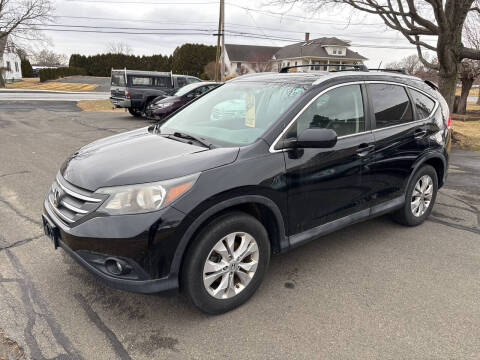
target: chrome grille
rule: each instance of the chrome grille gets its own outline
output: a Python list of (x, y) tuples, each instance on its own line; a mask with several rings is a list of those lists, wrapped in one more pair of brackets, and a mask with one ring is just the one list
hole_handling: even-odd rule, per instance
[(72, 224), (76, 222), (99, 207), (104, 199), (103, 195), (95, 194), (76, 187), (65, 180), (59, 174), (51, 187), (47, 197), (50, 208), (57, 216), (61, 220), (68, 225)]

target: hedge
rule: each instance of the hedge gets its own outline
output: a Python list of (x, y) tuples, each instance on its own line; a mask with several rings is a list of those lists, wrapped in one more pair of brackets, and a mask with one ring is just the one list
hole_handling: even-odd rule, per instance
[(48, 80), (52, 80), (67, 76), (78, 75), (86, 75), (86, 71), (84, 68), (76, 67), (61, 67), (57, 68), (48, 68), (39, 70), (40, 83)]
[(205, 65), (211, 61), (215, 61), (216, 51), (216, 47), (200, 44), (184, 44), (177, 48), (171, 56), (162, 55), (142, 56), (129, 55), (108, 53), (88, 56), (77, 54), (70, 55), (69, 67), (80, 67), (86, 69), (87, 75), (109, 77), (111, 74), (111, 69), (121, 69), (126, 68), (130, 70), (163, 71), (167, 72), (172, 71), (177, 74), (182, 74), (196, 76), (200, 76), (204, 70)]

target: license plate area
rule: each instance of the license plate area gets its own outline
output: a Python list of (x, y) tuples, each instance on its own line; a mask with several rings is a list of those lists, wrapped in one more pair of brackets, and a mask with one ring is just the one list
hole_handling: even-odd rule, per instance
[(44, 230), (45, 235), (49, 237), (52, 241), (55, 249), (59, 248), (60, 233), (58, 227), (54, 224), (44, 215), (42, 215), (43, 228)]

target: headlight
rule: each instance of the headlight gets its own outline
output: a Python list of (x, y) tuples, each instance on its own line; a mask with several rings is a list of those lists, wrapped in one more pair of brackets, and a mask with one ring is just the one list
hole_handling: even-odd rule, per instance
[(191, 188), (198, 178), (200, 173), (195, 174), (175, 179), (151, 183), (113, 187), (107, 187), (98, 189), (95, 193), (108, 194), (109, 198), (105, 201), (99, 209), (112, 215), (145, 213), (155, 211), (166, 206), (185, 193)]
[(158, 108), (164, 108), (169, 107), (174, 104), (172, 103), (174, 102), (169, 102), (167, 103), (161, 103), (155, 104), (155, 106), (153, 107)]

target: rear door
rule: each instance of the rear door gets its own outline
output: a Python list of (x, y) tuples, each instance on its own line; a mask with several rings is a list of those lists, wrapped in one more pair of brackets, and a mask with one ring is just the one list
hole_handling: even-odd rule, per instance
[(288, 200), (289, 228), (292, 236), (326, 223), (366, 209), (365, 201), (366, 193), (362, 181), (362, 172), (368, 161), (369, 155), (373, 150), (373, 137), (366, 119), (366, 111), (363, 100), (365, 93), (360, 83), (354, 84), (343, 84), (322, 93), (301, 112), (293, 124), (286, 132), (285, 138), (295, 138), (304, 130), (308, 128), (331, 128), (337, 133), (338, 139), (337, 144), (333, 148), (321, 149), (304, 148), (285, 151), (286, 173), (288, 192)]
[(427, 151), (429, 145), (426, 130), (426, 121), (418, 118), (414, 109), (412, 100), (407, 86), (402, 84), (386, 82), (368, 82), (367, 87), (368, 96), (373, 119), (373, 133), (375, 140), (375, 152), (368, 170), (363, 177), (365, 186), (369, 187), (369, 205), (373, 206), (391, 200), (400, 200), (403, 195), (405, 187), (417, 158)]

